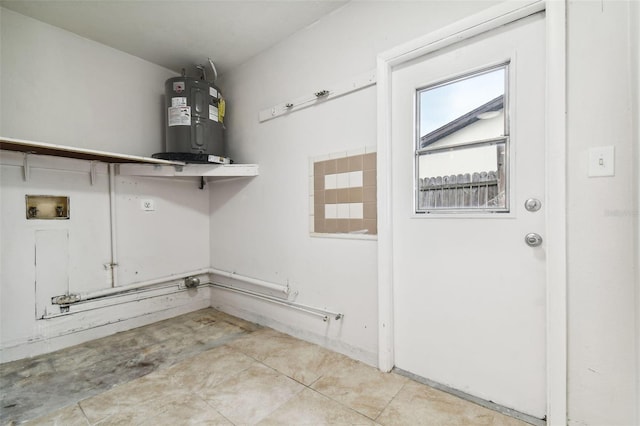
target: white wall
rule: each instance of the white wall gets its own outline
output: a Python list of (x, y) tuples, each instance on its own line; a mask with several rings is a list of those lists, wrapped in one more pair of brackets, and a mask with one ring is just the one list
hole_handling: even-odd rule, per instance
[[(635, 198), (638, 188), (634, 159), (633, 113), (633, 79), (637, 79), (637, 74), (632, 74), (631, 49), (638, 49), (637, 39), (630, 45), (630, 2), (571, 1), (568, 5), (568, 188), (568, 297), (569, 327), (568, 366), (569, 378), (568, 389), (569, 423), (576, 425), (636, 425), (636, 347), (635, 306), (636, 276), (633, 270), (639, 257), (634, 245), (637, 217)], [(588, 148), (608, 145), (615, 146), (615, 177), (587, 178)]]
[[(194, 179), (156, 178), (145, 178), (121, 176), (116, 180), (117, 206), (116, 221), (117, 227), (118, 285), (124, 285), (197, 270), (209, 267), (209, 191), (199, 190), (199, 183)], [(154, 211), (143, 211), (140, 206), (143, 199), (153, 200)]]
[(10, 137), (146, 156), (162, 151), (164, 146), (164, 80), (178, 74), (171, 71), (63, 30), (2, 8), (0, 48), (2, 52), (0, 98), (0, 135)]
[[(212, 265), (265, 279), (289, 283), (300, 291), (299, 300), (343, 311), (346, 315), (343, 324), (316, 325), (299, 314), (215, 291), (211, 302), (216, 306), (331, 346), (343, 345), (342, 350), (374, 364), (376, 311), (371, 304), (375, 302), (375, 250), (371, 241), (316, 239), (307, 236), (306, 174), (308, 157), (358, 148), (373, 141), (375, 124), (374, 88), (260, 124), (257, 120), (259, 110), (310, 93), (374, 67), (375, 54), (401, 42), (430, 31), (485, 5), (451, 7), (444, 3), (386, 3), (354, 2), (224, 76), (221, 81), (230, 105), (229, 147), (231, 156), (239, 162), (260, 162), (261, 176), (250, 182), (216, 183), (211, 201)], [(575, 2), (569, 4), (568, 18), (569, 120), (568, 148), (569, 372), (569, 416), (571, 424), (635, 424), (636, 390), (636, 276), (633, 270), (638, 257), (634, 245), (637, 229), (634, 195), (639, 191), (634, 177), (630, 69), (629, 55), (628, 2)], [(587, 149), (604, 145), (616, 146), (616, 176), (612, 178), (587, 178)]]
[[(640, 2), (633, 2), (629, 18), (631, 22), (632, 32), (630, 51), (633, 62), (632, 66), (631, 77), (636, 76), (632, 83), (634, 96), (632, 115), (634, 118), (635, 152), (634, 160), (635, 168), (634, 181), (640, 182), (640, 47)], [(636, 188), (636, 201), (635, 206), (636, 228), (636, 266), (636, 335), (636, 420), (640, 424), (640, 336), (640, 303), (640, 184)]]
[(332, 153), (352, 151), (376, 144), (376, 91), (373, 87), (263, 123), (258, 122), (258, 112), (279, 103), (311, 94), (334, 84), (345, 83), (352, 77), (375, 68), (378, 53), (487, 7), (489, 2), (456, 2), (455, 8), (445, 2), (352, 2), (222, 77), (219, 83), (228, 99), (228, 147), (230, 155), (236, 162), (256, 162), (260, 164), (260, 176), (250, 181), (221, 182), (211, 185), (211, 264), (215, 267), (266, 280), (289, 284), (299, 292), (297, 301), (345, 313), (344, 320), (327, 323), (298, 312), (218, 291), (213, 292), (212, 305), (341, 351), (371, 364), (377, 364), (377, 242), (370, 240), (336, 239), (309, 237), (309, 158)]
[[(30, 179), (23, 179), (23, 155), (18, 153), (3, 151), (0, 157), (0, 233), (0, 361), (5, 361), (38, 354), (208, 306), (211, 300), (208, 287), (194, 291), (162, 290), (147, 292), (139, 297), (130, 295), (72, 306), (70, 315), (36, 320), (36, 298), (41, 305), (59, 294), (101, 290), (112, 286), (110, 272), (103, 265), (111, 262), (110, 186), (107, 166), (99, 163), (94, 184), (90, 180), (90, 161), (30, 155)], [(164, 120), (162, 95), (166, 78), (173, 76), (172, 72), (134, 57), (7, 10), (1, 9), (1, 82), (2, 125), (0, 135), (147, 156), (162, 149)], [(209, 192), (199, 190), (195, 177), (187, 180), (115, 176), (115, 236), (117, 285), (125, 285), (209, 267)], [(71, 219), (62, 221), (25, 220), (25, 194), (70, 196)], [(41, 273), (43, 266), (34, 264), (38, 254), (47, 251), (58, 257), (57, 274)], [(154, 199), (155, 211), (141, 211), (141, 199)], [(46, 307), (48, 316), (60, 313), (59, 306)]]

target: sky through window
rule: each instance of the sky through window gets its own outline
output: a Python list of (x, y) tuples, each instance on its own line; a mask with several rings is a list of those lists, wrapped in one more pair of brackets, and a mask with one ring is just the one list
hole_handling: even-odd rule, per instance
[(467, 78), (424, 90), (419, 93), (420, 111), (420, 130), (419, 134), (421, 137), (433, 131), (501, 95), (505, 93), (505, 67)]

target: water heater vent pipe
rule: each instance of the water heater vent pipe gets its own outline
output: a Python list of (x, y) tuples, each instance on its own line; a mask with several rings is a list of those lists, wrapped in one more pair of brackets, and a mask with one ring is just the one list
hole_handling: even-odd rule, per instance
[(208, 61), (212, 69), (214, 75), (213, 76), (213, 84), (217, 80), (218, 74), (215, 66), (211, 58), (208, 58)]

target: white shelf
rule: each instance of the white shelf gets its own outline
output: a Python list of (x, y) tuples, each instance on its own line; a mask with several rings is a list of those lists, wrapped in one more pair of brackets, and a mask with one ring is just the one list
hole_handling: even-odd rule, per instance
[(4, 137), (0, 136), (0, 150), (17, 151), (31, 154), (55, 156), (110, 163), (139, 163), (152, 164), (181, 165), (185, 163), (140, 156), (129, 155), (89, 149), (79, 148), (62, 145), (24, 140)]
[(259, 169), (257, 164), (233, 164), (229, 165), (215, 164), (197, 164), (175, 165), (134, 164), (133, 164), (118, 164), (119, 175), (132, 176), (165, 177), (217, 177), (221, 178), (238, 177), (250, 177), (259, 175)]
[[(209, 177), (216, 178), (249, 177), (258, 176), (258, 164), (233, 164), (229, 165), (215, 164), (185, 164), (184, 162), (174, 161), (88, 149), (4, 137), (0, 137), (0, 150), (23, 152), (27, 154), (46, 155), (109, 163), (118, 163), (119, 175), (136, 176), (182, 177)], [(25, 171), (25, 176), (29, 175)]]

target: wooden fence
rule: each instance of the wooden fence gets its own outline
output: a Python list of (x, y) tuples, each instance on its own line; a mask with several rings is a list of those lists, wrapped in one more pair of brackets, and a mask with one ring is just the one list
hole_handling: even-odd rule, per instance
[(497, 171), (483, 172), (485, 171), (455, 175), (421, 178), (419, 182), (418, 210), (443, 209), (455, 209), (500, 208), (504, 207), (504, 190), (499, 182)]

